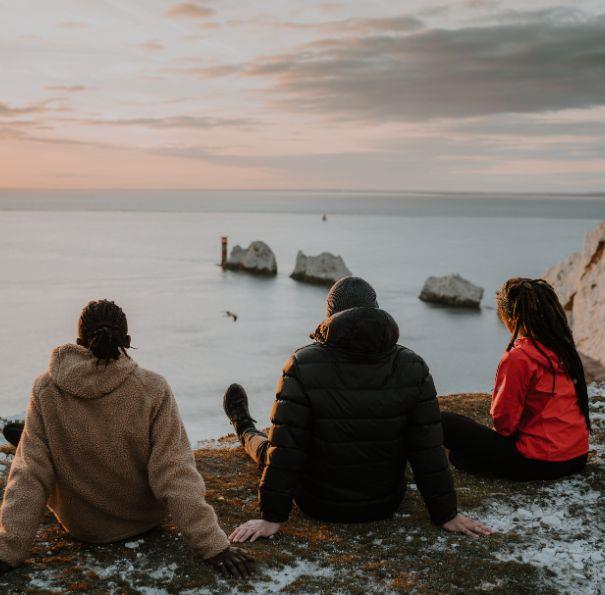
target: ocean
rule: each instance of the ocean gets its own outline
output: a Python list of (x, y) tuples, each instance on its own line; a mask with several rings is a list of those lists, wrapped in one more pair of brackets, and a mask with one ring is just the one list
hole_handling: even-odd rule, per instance
[[(309, 255), (327, 251), (342, 255), (351, 271), (375, 285), (381, 306), (392, 314), (400, 326), (401, 343), (420, 353), (429, 365), (440, 394), (490, 390), (499, 358), (507, 343), (507, 334), (495, 316), (494, 293), (509, 276), (538, 276), (547, 267), (581, 247), (584, 234), (605, 218), (605, 200), (598, 196), (539, 196), (403, 194), (359, 192), (223, 191), (1, 191), (0, 196), (0, 362), (0, 417), (22, 414), (34, 376), (45, 370), (52, 347), (75, 340), (79, 311), (90, 299), (113, 298), (127, 312), (134, 348), (132, 355), (140, 364), (163, 374), (172, 386), (192, 441), (220, 436), (231, 429), (222, 412), (222, 395), (227, 385), (237, 380), (248, 389), (253, 416), (266, 425), (281, 367), (294, 349), (310, 342), (308, 335), (324, 317), (326, 288), (301, 284), (289, 278), (299, 248)], [(459, 273), (486, 289), (481, 311), (458, 310), (425, 304), (416, 298), (427, 276)], [(267, 280), (219, 268), (221, 235), (228, 235), (231, 246), (259, 239), (269, 243), (278, 258), (279, 276)], [(227, 309), (239, 314), (236, 324), (224, 314)]]

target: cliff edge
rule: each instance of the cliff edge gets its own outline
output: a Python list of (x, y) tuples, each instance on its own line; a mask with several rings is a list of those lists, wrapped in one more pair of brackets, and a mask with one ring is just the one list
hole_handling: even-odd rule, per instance
[[(195, 559), (180, 535), (169, 524), (138, 539), (105, 546), (89, 546), (73, 540), (47, 515), (35, 543), (31, 558), (24, 566), (0, 578), (1, 593), (121, 593), (130, 594), (315, 593), (500, 593), (523, 592), (540, 593), (595, 592), (605, 579), (605, 538), (603, 534), (603, 501), (605, 497), (605, 390), (590, 387), (595, 431), (588, 469), (580, 476), (559, 481), (520, 484), (491, 479), (480, 479), (454, 471), (461, 511), (486, 521), (499, 532), (489, 538), (475, 539), (449, 534), (431, 524), (413, 483), (398, 513), (391, 520), (359, 525), (332, 525), (309, 520), (296, 511), (277, 537), (245, 546), (258, 560), (256, 577), (247, 583), (228, 582), (214, 574), (206, 565)], [(200, 446), (195, 455), (207, 484), (208, 500), (215, 508), (226, 531), (258, 514), (256, 502), (257, 471), (232, 435)], [(441, 408), (470, 415), (487, 423), (489, 396), (481, 394), (441, 397)], [(3, 447), (1, 489), (12, 455), (11, 447)]]
[(566, 312), (578, 349), (583, 356), (588, 377), (592, 379), (605, 379), (605, 221), (586, 235), (583, 251), (571, 253), (564, 261), (547, 269), (543, 274), (543, 278), (553, 285)]

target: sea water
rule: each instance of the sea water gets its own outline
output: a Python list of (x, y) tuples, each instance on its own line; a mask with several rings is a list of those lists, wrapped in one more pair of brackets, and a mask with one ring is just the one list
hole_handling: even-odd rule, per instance
[[(289, 279), (298, 249), (312, 255), (325, 251), (342, 255), (351, 271), (375, 285), (381, 307), (389, 311), (400, 325), (401, 343), (420, 353), (428, 363), (440, 394), (490, 390), (498, 360), (508, 340), (493, 308), (496, 288), (511, 275), (535, 276), (582, 245), (583, 235), (605, 217), (605, 202), (597, 197), (541, 197), (401, 195), (394, 194), (305, 192), (0, 192), (0, 417), (23, 413), (33, 378), (46, 369), (52, 347), (75, 340), (78, 314), (89, 299), (113, 298), (127, 312), (134, 348), (131, 355), (142, 365), (165, 375), (173, 388), (192, 441), (218, 436), (230, 430), (221, 408), (225, 386), (237, 380), (250, 392), (252, 414), (265, 425), (282, 365), (294, 349), (310, 342), (308, 335), (324, 317), (326, 288), (305, 285)], [(459, 273), (486, 289), (482, 310), (460, 310), (429, 305), (417, 299), (426, 276)], [(279, 273), (276, 278), (257, 278), (243, 273), (225, 272), (219, 267), (221, 235), (244, 246), (257, 238), (270, 244), (278, 259)], [(227, 310), (238, 314), (237, 322), (224, 315)]]

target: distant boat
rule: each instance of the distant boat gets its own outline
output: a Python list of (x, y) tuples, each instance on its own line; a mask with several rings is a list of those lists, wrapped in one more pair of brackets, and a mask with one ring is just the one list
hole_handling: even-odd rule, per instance
[(327, 221), (327, 214), (324, 213), (322, 217), (322, 221), (325, 222)]

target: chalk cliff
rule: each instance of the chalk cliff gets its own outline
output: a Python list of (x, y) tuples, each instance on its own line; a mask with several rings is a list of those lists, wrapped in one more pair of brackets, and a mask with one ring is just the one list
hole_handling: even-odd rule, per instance
[(578, 350), (587, 357), (586, 361), (591, 368), (598, 364), (605, 367), (605, 221), (586, 235), (583, 251), (573, 253), (563, 261), (549, 268), (543, 273), (543, 277), (553, 285), (562, 303), (573, 331)]

